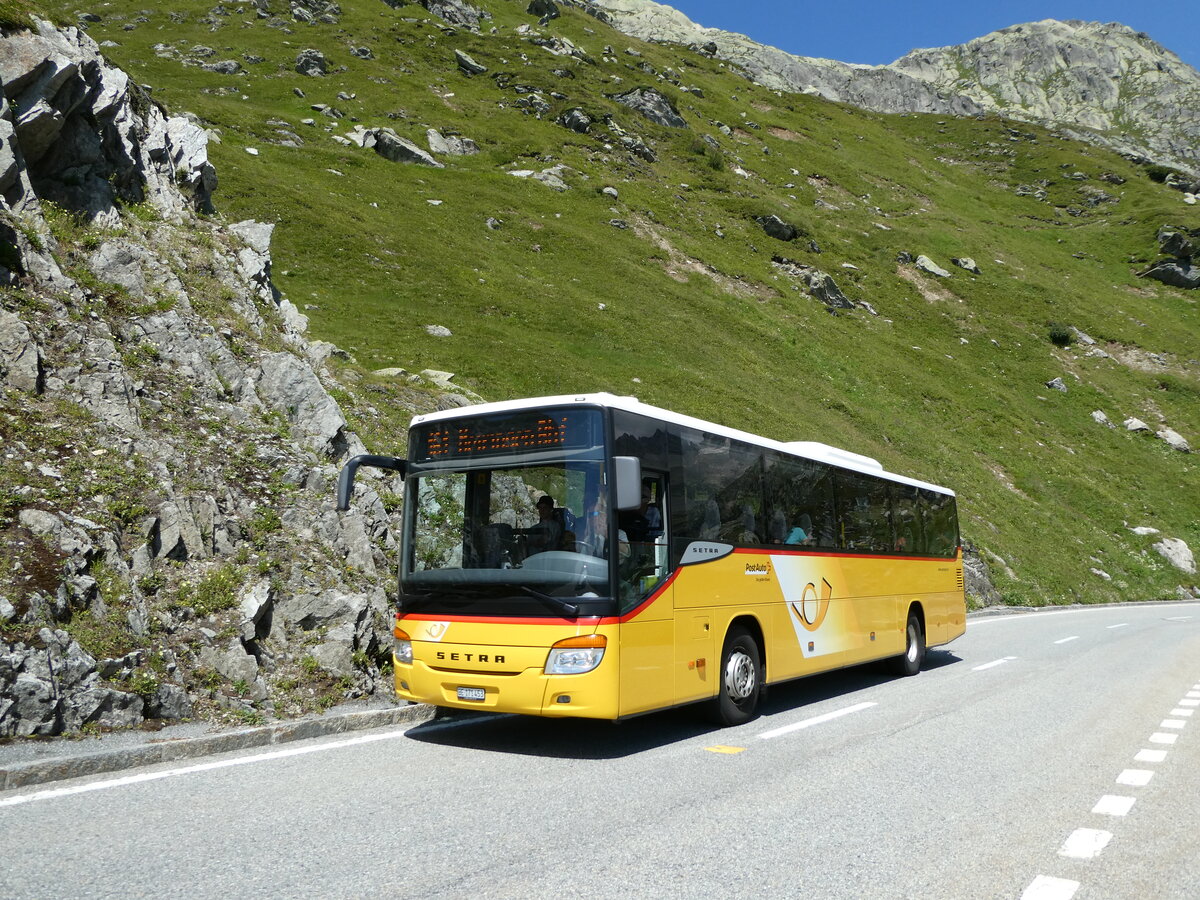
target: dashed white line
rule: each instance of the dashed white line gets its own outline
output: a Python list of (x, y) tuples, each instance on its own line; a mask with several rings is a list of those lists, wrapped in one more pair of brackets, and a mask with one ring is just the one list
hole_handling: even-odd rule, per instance
[(1193, 691), (1188, 691), (1185, 695), (1186, 698), (1192, 699), (1196, 699), (1200, 700), (1200, 690), (1191, 690)]
[(1153, 743), (1164, 744), (1174, 744), (1178, 738), (1178, 734), (1157, 732), (1150, 736), (1149, 740)]
[(1128, 627), (1129, 623), (1121, 623), (1108, 626), (1107, 627), (1109, 630), (1121, 628)]
[(1181, 708), (1176, 708), (1171, 711), (1170, 715), (1181, 717), (1192, 717), (1196, 709), (1192, 708), (1187, 709)]
[(1195, 707), (1200, 706), (1200, 698), (1193, 699), (1191, 698), (1180, 700), (1179, 705), (1183, 707)]
[(871, 702), (864, 702), (855, 705), (807, 719), (762, 733), (757, 736), (761, 739), (770, 739), (836, 719), (840, 717), (870, 708), (878, 704)]
[(1113, 836), (1111, 832), (1096, 829), (1080, 828), (1073, 832), (1064, 843), (1058, 852), (1059, 856), (1081, 859), (1091, 859), (1097, 857), (1109, 843)]
[(1164, 761), (1167, 755), (1167, 751), (1163, 750), (1141, 749), (1135, 757), (1135, 761), (1151, 763), (1160, 763)]
[(1017, 659), (1016, 657), (1005, 657), (991, 662), (974, 667), (972, 671), (980, 671), (992, 668)]
[(1160, 724), (1160, 728), (1174, 729), (1178, 730), (1184, 728), (1186, 724), (1186, 720), (1182, 719), (1165, 719)]
[(1079, 882), (1050, 876), (1038, 875), (1021, 895), (1021, 900), (1071, 900), (1080, 886)]
[(1115, 795), (1103, 795), (1092, 811), (1095, 814), (1109, 815), (1121, 817), (1128, 814), (1135, 802), (1135, 798)]
[(1070, 636), (1053, 642), (1057, 645), (1064, 644), (1073, 641), (1078, 640), (1080, 636)]
[(1143, 786), (1147, 785), (1155, 773), (1150, 770), (1126, 769), (1118, 776), (1116, 780), (1118, 784), (1133, 786)]

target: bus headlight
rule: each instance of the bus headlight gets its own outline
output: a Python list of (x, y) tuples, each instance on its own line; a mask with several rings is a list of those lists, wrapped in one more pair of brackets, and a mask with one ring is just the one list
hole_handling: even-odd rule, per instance
[(607, 639), (604, 635), (594, 634), (565, 639), (555, 643), (550, 649), (545, 668), (546, 674), (582, 674), (594, 670), (600, 663), (604, 655)]
[(393, 650), (393, 655), (397, 663), (412, 665), (413, 660), (412, 643), (408, 634), (397, 625), (394, 625), (393, 630), (394, 643)]

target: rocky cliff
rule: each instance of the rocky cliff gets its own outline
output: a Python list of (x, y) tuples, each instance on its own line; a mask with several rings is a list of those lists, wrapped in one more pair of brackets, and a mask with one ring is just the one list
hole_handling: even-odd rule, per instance
[(329, 391), (334, 346), (305, 339), (305, 317), (272, 285), (270, 247), (273, 226), (251, 221), (225, 224), (210, 214), (216, 180), (204, 130), (187, 118), (170, 116), (124, 73), (106, 63), (87, 34), (38, 21), (36, 30), (12, 30), (0, 37), (3, 114), (0, 118), (0, 610), (0, 737), (132, 726), (147, 718), (218, 717), (246, 724), (320, 707), (389, 686), (388, 603), (379, 575), (391, 566), (387, 482), (367, 479), (350, 514), (336, 514), (331, 498), (340, 459), (362, 447)]
[(884, 113), (915, 112), (961, 115), (993, 114), (1065, 128), (1072, 135), (1200, 175), (1200, 73), (1146, 35), (1116, 23), (1048, 20), (1011, 26), (959, 46), (916, 50), (887, 66), (866, 66), (795, 56), (734, 33), (700, 26), (672, 8), (647, 0), (592, 0), (620, 30), (639, 38), (697, 45), (737, 66), (756, 81), (778, 90), (805, 92)]

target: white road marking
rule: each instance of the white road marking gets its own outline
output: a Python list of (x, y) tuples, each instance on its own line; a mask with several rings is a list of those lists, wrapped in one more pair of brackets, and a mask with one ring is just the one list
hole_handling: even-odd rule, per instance
[(1167, 755), (1167, 751), (1163, 750), (1141, 749), (1135, 757), (1135, 761), (1149, 763), (1160, 763), (1164, 761)]
[(1126, 769), (1118, 776), (1116, 780), (1118, 784), (1133, 786), (1144, 786), (1149, 783), (1155, 772), (1148, 770), (1130, 769)]
[(1166, 744), (1174, 744), (1177, 740), (1179, 734), (1171, 734), (1158, 732), (1151, 735), (1149, 739), (1151, 743)]
[(1108, 626), (1106, 627), (1110, 630), (1129, 626), (1129, 623), (1121, 623)]
[(836, 719), (840, 717), (864, 710), (878, 704), (874, 702), (865, 702), (848, 707), (764, 732), (757, 736), (761, 739), (769, 739), (777, 737)]
[(1055, 641), (1054, 644), (1063, 644), (1079, 639), (1079, 636), (1071, 636)]
[(1136, 798), (1112, 795), (1103, 795), (1092, 810), (1093, 814), (1099, 814), (1115, 816), (1127, 816), (1135, 802)]
[(1095, 829), (1081, 828), (1072, 833), (1067, 839), (1059, 850), (1058, 855), (1065, 857), (1083, 859), (1091, 859), (1098, 856), (1111, 840), (1113, 836), (1111, 832)]
[(1173, 617), (1167, 617), (1166, 621), (1186, 621), (1191, 619), (1191, 616), (1177, 616)]
[(1185, 707), (1195, 707), (1200, 706), (1200, 699), (1194, 699), (1188, 698), (1180, 701), (1178, 705)]
[(1071, 900), (1080, 886), (1079, 882), (1050, 876), (1038, 875), (1022, 894), (1020, 900)]
[(1186, 698), (1192, 699), (1196, 699), (1200, 700), (1200, 690), (1194, 690), (1188, 691), (1185, 695)]
[(1181, 717), (1192, 717), (1196, 709), (1192, 708), (1185, 709), (1183, 708), (1176, 708), (1171, 711), (1170, 715)]
[[(992, 624), (1013, 621), (1023, 621), (1034, 618), (1081, 614), (1086, 615), (1107, 610), (1105, 606), (1097, 604), (1075, 609), (1049, 611), (1045, 612), (1008, 614), (978, 617), (971, 619), (970, 628), (974, 629), (980, 627)], [(1187, 602), (1172, 601), (1161, 604), (1146, 604), (1141, 608), (1155, 608), (1169, 605), (1173, 610), (1177, 609), (1197, 606), (1197, 602)]]
[(1006, 657), (978, 666), (974, 667), (972, 671), (980, 671), (992, 668), (1003, 664), (1003, 663), (1017, 659), (1016, 657)]
[(1165, 719), (1160, 724), (1160, 728), (1175, 729), (1182, 729), (1187, 724), (1185, 719)]
[(331, 742), (301, 746), (247, 756), (221, 760), (166, 770), (140, 773), (119, 778), (68, 787), (46, 790), (0, 799), (0, 807), (13, 806), (25, 803), (71, 796), (79, 794), (159, 780), (172, 777), (327, 751), (363, 744), (404, 737), (408, 725), (405, 729), (372, 734)]

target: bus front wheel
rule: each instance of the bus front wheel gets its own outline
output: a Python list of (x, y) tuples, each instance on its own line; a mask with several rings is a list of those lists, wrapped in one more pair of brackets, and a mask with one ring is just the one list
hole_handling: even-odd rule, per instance
[(906, 632), (906, 645), (904, 654), (894, 658), (893, 664), (895, 673), (901, 676), (913, 676), (919, 672), (924, 661), (926, 649), (925, 636), (917, 613), (910, 613), (907, 623)]
[(745, 628), (735, 627), (727, 635), (722, 653), (717, 697), (712, 701), (711, 711), (716, 722), (723, 725), (736, 725), (745, 723), (754, 717), (762, 688), (762, 668), (758, 644)]

